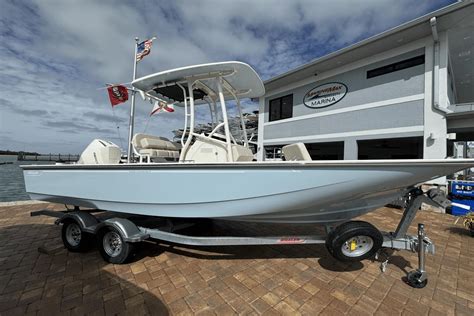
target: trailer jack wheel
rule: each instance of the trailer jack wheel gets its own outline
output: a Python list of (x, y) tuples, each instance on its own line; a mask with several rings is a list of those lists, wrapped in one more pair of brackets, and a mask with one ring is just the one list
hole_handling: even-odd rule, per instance
[(383, 241), (383, 237), (379, 230), (369, 223), (362, 221), (350, 221), (339, 226), (329, 233), (326, 240), (326, 247), (333, 257), (340, 261), (347, 262), (351, 262), (360, 261), (371, 257), (381, 248)]
[(112, 227), (107, 227), (102, 229), (99, 233), (98, 237), (98, 244), (99, 250), (104, 260), (111, 263), (116, 264), (120, 264), (124, 263), (128, 260), (132, 253), (133, 249), (133, 244), (125, 241), (122, 235), (116, 228)]
[(420, 271), (416, 270), (409, 272), (407, 276), (407, 282), (411, 287), (416, 288), (423, 288), (427, 285), (428, 281), (426, 274)]
[(76, 221), (72, 220), (68, 220), (63, 223), (61, 235), (64, 246), (71, 252), (83, 252), (88, 250), (91, 248), (93, 237), (92, 235), (82, 231), (81, 227)]

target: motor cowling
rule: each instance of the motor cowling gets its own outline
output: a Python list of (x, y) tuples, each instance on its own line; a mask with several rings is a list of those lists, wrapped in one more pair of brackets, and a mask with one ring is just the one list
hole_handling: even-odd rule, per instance
[(81, 155), (78, 164), (119, 164), (121, 157), (121, 152), (120, 147), (113, 143), (108, 141), (98, 139), (94, 139), (86, 148)]

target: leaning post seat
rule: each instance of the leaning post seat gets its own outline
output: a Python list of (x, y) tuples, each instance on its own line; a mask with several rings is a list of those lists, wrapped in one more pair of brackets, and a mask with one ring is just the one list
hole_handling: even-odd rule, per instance
[(175, 160), (179, 159), (179, 151), (181, 146), (179, 144), (171, 142), (168, 138), (138, 133), (132, 138), (132, 144), (134, 148), (135, 153), (140, 157), (140, 162), (143, 162), (143, 158), (146, 158), (149, 163), (153, 158), (158, 158), (168, 160)]
[(296, 143), (288, 145), (282, 147), (282, 151), (286, 161), (311, 161), (312, 159), (304, 144), (305, 143)]

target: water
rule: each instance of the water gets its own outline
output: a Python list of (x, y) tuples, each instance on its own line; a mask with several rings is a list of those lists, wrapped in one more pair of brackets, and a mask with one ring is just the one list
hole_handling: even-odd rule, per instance
[[(23, 174), (22, 169), (18, 166), (26, 164), (52, 164), (52, 162), (45, 162), (25, 161), (17, 162), (17, 156), (5, 155), (0, 155), (0, 203), (1, 202), (17, 201), (30, 200), (30, 199), (25, 190)], [(13, 162), (13, 164), (1, 164), (4, 162)]]

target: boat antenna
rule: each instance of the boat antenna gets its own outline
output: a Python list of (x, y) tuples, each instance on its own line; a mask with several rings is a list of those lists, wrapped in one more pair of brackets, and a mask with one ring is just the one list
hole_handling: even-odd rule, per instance
[[(129, 130), (127, 158), (127, 163), (130, 163), (132, 158), (132, 147), (133, 129), (134, 125), (135, 103), (135, 94), (136, 90), (133, 86), (132, 88), (131, 105), (130, 109)], [(139, 37), (135, 37), (135, 46), (133, 60), (134, 60), (133, 73), (133, 79), (132, 81), (136, 79), (137, 65), (137, 53), (139, 41)]]
[(148, 116), (145, 127), (143, 133), (146, 133), (150, 120), (151, 116)]
[(112, 111), (114, 120), (116, 125), (118, 137), (119, 139), (121, 148), (124, 148), (123, 145), (122, 139), (120, 131), (120, 127), (118, 121), (118, 120), (115, 114), (114, 107), (112, 107)]

